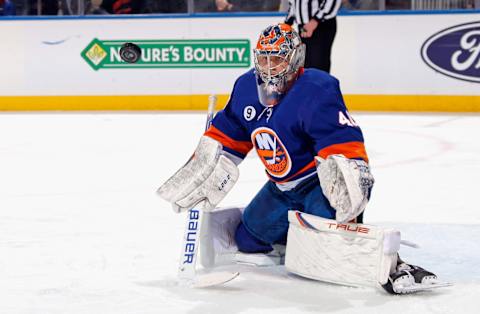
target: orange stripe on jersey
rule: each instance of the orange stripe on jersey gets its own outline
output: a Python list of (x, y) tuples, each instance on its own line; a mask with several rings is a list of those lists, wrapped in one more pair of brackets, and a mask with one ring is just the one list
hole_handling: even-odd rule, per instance
[[(265, 158), (273, 158), (274, 152), (270, 150), (267, 150), (257, 149), (257, 154)], [(276, 156), (281, 156), (285, 154), (285, 153), (281, 151), (279, 152), (275, 152), (276, 154)]]
[(231, 138), (218, 129), (212, 125), (205, 133), (204, 135), (212, 138), (220, 142), (223, 146), (245, 155), (252, 149), (253, 145), (251, 142), (243, 141), (237, 141)]
[(290, 176), (284, 180), (280, 181), (276, 181), (276, 183), (284, 183), (289, 181), (290, 179), (303, 173), (310, 169), (314, 168), (315, 166), (315, 161), (312, 161), (309, 163), (304, 167), (300, 170), (294, 174)]
[(361, 142), (347, 142), (345, 143), (335, 144), (322, 149), (317, 154), (325, 160), (329, 155), (340, 154), (344, 155), (347, 158), (361, 158), (367, 162), (368, 162), (368, 157), (365, 148), (364, 144)]

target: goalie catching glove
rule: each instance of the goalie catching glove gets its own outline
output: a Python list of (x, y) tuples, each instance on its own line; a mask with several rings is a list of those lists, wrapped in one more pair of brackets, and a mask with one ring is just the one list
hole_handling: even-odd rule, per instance
[(193, 155), (185, 165), (180, 169), (157, 190), (157, 193), (164, 199), (172, 204), (173, 210), (178, 213), (189, 209), (201, 203), (203, 211), (212, 211), (216, 206), (226, 195), (231, 190), (238, 179), (239, 175), (238, 169), (234, 162), (222, 154), (222, 146), (218, 141), (203, 135)]
[(336, 221), (344, 223), (356, 218), (364, 211), (369, 199), (371, 189), (374, 183), (374, 179), (366, 162), (362, 160), (349, 159), (341, 155), (329, 155), (326, 159), (316, 156), (317, 172), (323, 193), (328, 200), (330, 204), (336, 211)]

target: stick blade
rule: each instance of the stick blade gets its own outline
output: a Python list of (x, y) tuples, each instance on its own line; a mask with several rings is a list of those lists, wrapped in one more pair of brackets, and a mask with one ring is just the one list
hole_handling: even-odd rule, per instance
[(193, 288), (206, 288), (224, 284), (234, 279), (239, 276), (240, 272), (233, 272), (221, 271), (223, 272), (218, 272), (200, 275), (196, 276), (192, 281), (190, 285)]

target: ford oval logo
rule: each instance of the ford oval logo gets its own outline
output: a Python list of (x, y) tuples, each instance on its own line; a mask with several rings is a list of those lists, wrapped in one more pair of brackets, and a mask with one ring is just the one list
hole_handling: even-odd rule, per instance
[(457, 79), (474, 82), (480, 82), (480, 22), (474, 22), (472, 23), (462, 24), (441, 31), (428, 38), (422, 46), (421, 51), (422, 58), (426, 64), (435, 70), (446, 75)]

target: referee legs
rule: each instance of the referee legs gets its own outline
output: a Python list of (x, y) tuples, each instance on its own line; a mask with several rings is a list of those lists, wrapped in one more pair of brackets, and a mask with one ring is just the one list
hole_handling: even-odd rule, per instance
[(318, 27), (315, 30), (310, 38), (302, 38), (302, 41), (305, 43), (306, 47), (305, 68), (316, 68), (330, 73), (331, 61), (331, 51), (336, 32), (337, 25), (336, 24), (336, 17), (319, 23)]

